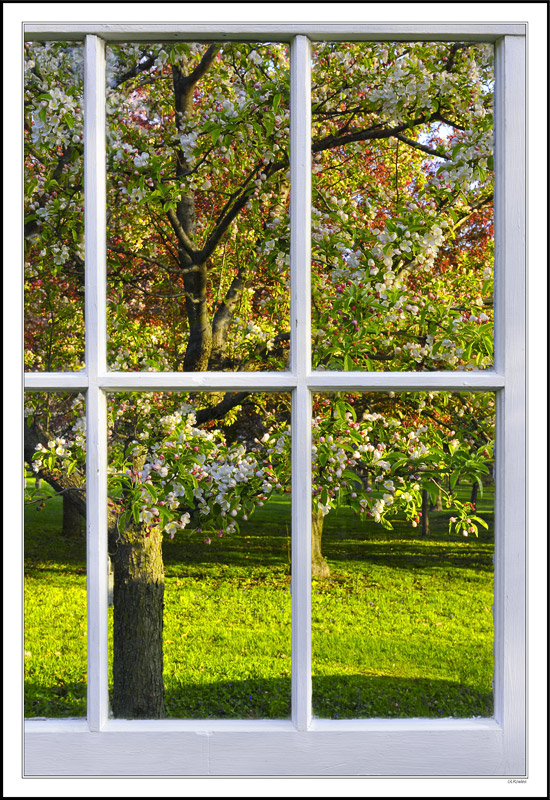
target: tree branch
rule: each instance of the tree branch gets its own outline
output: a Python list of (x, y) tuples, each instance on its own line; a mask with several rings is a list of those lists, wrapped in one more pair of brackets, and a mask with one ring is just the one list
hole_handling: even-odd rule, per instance
[(413, 140), (401, 134), (396, 134), (395, 138), (413, 148), (419, 150), (435, 157), (441, 158), (447, 160), (452, 160), (451, 157), (435, 149), (421, 143), (415, 140)]
[(180, 222), (176, 213), (172, 207), (168, 207), (167, 214), (168, 218), (177, 237), (179, 242), (189, 257), (193, 260), (199, 255), (199, 251), (195, 250), (193, 243), (188, 236)]
[[(158, 57), (146, 50), (142, 53), (142, 58), (140, 61), (118, 78), (114, 78), (109, 84), (109, 88), (115, 89), (127, 81), (150, 69)], [(143, 57), (147, 60), (142, 61)]]
[(358, 131), (354, 131), (343, 136), (330, 135), (312, 144), (312, 152), (317, 153), (329, 149), (342, 146), (354, 142), (390, 138), (419, 125), (431, 122), (437, 117), (437, 112), (427, 117), (423, 115), (411, 121), (392, 128), (383, 128), (377, 127)]

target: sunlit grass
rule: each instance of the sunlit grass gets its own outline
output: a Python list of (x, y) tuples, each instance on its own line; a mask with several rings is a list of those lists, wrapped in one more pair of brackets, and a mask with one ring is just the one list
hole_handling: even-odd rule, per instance
[[(446, 512), (431, 515), (432, 536), (426, 540), (403, 523), (390, 532), (360, 522), (345, 508), (326, 520), (323, 549), (332, 570), (329, 580), (312, 582), (313, 701), (315, 715), (325, 717), (491, 716), (492, 712), (493, 631), (492, 612), (493, 593), (492, 534), (472, 540), (447, 535)], [(277, 498), (244, 525), (239, 536), (212, 540), (211, 546), (184, 534), (164, 544), (166, 577), (164, 644), (167, 715), (174, 717), (283, 718), (290, 714), (291, 616), (289, 503)], [(27, 716), (78, 716), (86, 714), (86, 663), (85, 543), (61, 538), (61, 501), (55, 498), (41, 512), (34, 506), (26, 507), (25, 706)], [(492, 499), (488, 492), (478, 509), (491, 522)]]

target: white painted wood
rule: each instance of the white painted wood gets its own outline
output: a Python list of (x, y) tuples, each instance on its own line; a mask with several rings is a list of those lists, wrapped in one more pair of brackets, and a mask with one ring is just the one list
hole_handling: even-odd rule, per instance
[(346, 389), (353, 390), (391, 391), (406, 390), (424, 390), (491, 391), (504, 386), (504, 377), (491, 371), (453, 372), (445, 371), (435, 372), (345, 372), (318, 371), (308, 376), (307, 381), (311, 389), (315, 391), (326, 391)]
[(85, 42), (84, 117), (84, 135), (85, 141), (84, 162), (85, 214), (85, 279), (86, 369), (91, 380), (97, 381), (98, 376), (107, 373), (106, 352), (106, 204), (105, 89), (105, 43), (96, 36), (87, 36)]
[[(105, 391), (202, 391), (206, 389), (219, 390), (291, 391), (298, 383), (298, 376), (289, 372), (221, 372), (201, 373), (157, 372), (108, 372), (97, 376), (97, 384)], [(302, 374), (302, 378), (313, 391), (336, 391), (341, 389), (360, 390), (463, 390), (492, 391), (505, 387), (504, 375), (492, 371), (452, 372), (348, 372), (316, 371), (311, 373)], [(87, 373), (36, 373), (25, 373), (24, 381), (25, 391), (84, 391), (88, 386)]]
[(506, 376), (505, 390), (498, 395), (496, 444), (497, 486), (495, 517), (495, 592), (494, 609), (495, 631), (495, 717), (503, 726), (505, 734), (506, 763), (512, 771), (520, 773), (526, 770), (525, 729), (526, 674), (525, 670), (526, 580), (526, 403), (525, 392), (526, 370), (526, 252), (525, 119), (526, 87), (525, 40), (521, 37), (508, 37), (496, 46), (495, 147), (496, 190), (495, 195), (495, 364)]
[(312, 40), (358, 41), (363, 40), (377, 41), (386, 39), (410, 41), (451, 40), (492, 42), (505, 35), (525, 35), (526, 24), (502, 23), (381, 23), (364, 24), (336, 23), (310, 23), (306, 24), (245, 22), (205, 23), (137, 23), (133, 24), (97, 23), (82, 24), (28, 23), (24, 26), (25, 40), (80, 40), (87, 34), (99, 35), (107, 41), (134, 41), (207, 40), (217, 39), (259, 41), (273, 40), (290, 41), (297, 35), (307, 36)]
[(309, 731), (297, 731), (288, 723), (246, 722), (247, 729), (221, 727), (221, 723), (210, 722), (210, 731), (202, 723), (191, 730), (165, 724), (162, 731), (140, 722), (116, 726), (110, 721), (100, 734), (75, 730), (74, 723), (67, 722), (67, 733), (60, 733), (61, 723), (57, 723), (55, 732), (40, 732), (40, 724), (29, 725), (25, 745), (25, 775), (139, 776), (172, 775), (262, 776), (338, 775), (363, 776), (389, 775), (406, 776), (491, 776), (504, 774), (503, 732), (495, 722), (484, 720), (461, 721), (457, 720), (381, 720), (361, 729), (331, 727), (327, 722), (319, 729), (314, 721)]
[(311, 674), (311, 557), (312, 535), (311, 418), (311, 394), (306, 386), (302, 384), (292, 394), (292, 518), (291, 526), (292, 534), (291, 588), (292, 596), (292, 671), (291, 675), (292, 719), (298, 730), (306, 730), (311, 720), (311, 699), (312, 695)]
[(305, 36), (297, 36), (292, 43), (291, 52), (290, 143), (290, 174), (291, 182), (290, 205), (291, 238), (290, 249), (291, 292), (291, 341), (291, 371), (302, 379), (311, 371), (311, 159), (311, 44)]
[(64, 372), (54, 373), (25, 373), (24, 378), (24, 387), (25, 391), (57, 391), (61, 390), (66, 391), (85, 391), (88, 387), (88, 378), (85, 370), (77, 372), (65, 373)]
[(173, 372), (110, 372), (100, 377), (100, 385), (106, 391), (138, 391), (155, 390), (204, 391), (208, 389), (217, 390), (237, 391), (249, 388), (258, 391), (290, 391), (296, 384), (296, 378), (289, 372), (244, 372), (197, 372), (193, 373)]
[(290, 155), (291, 195), (290, 200), (291, 235), (290, 258), (291, 282), (291, 370), (298, 384), (292, 395), (292, 672), (292, 720), (298, 730), (306, 730), (311, 719), (311, 435), (311, 395), (306, 384), (306, 377), (311, 369), (311, 44), (305, 36), (297, 36), (291, 44)]
[(106, 395), (99, 386), (98, 375), (106, 373), (106, 230), (105, 121), (105, 43), (97, 37), (87, 36), (85, 42), (84, 118), (85, 132), (85, 290), (86, 366), (89, 382), (87, 397), (87, 465), (86, 470), (87, 552), (87, 638), (88, 658), (87, 681), (87, 713), (90, 730), (99, 731), (108, 717), (108, 693), (107, 608), (108, 601), (107, 504), (107, 432)]

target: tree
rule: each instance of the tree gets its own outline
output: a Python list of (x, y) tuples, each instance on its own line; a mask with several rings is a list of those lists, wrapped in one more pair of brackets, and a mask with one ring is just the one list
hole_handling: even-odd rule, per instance
[[(290, 331), (289, 297), (289, 81), (287, 45), (227, 43), (207, 45), (181, 43), (166, 45), (113, 45), (108, 48), (108, 316), (110, 368), (126, 370), (285, 370)], [(483, 368), (492, 365), (492, 173), (492, 48), (459, 43), (323, 44), (315, 46), (313, 81), (313, 359), (316, 369), (422, 370)], [(273, 493), (288, 490), (290, 437), (284, 398), (210, 393), (187, 398), (165, 395), (113, 395), (110, 404), (109, 537), (115, 572), (114, 711), (117, 716), (158, 717), (164, 714), (162, 682), (162, 537), (196, 529), (207, 543), (212, 535), (227, 535)], [(321, 577), (330, 574), (321, 547), (323, 517), (342, 502), (387, 527), (398, 512), (417, 526), (424, 492), (434, 494), (446, 479), (445, 495), (458, 530), (477, 533), (478, 518), (453, 495), (460, 476), (480, 482), (492, 458), (492, 411), (485, 396), (403, 394), (400, 406), (389, 395), (348, 395), (315, 397), (314, 442), (313, 573)], [(26, 104), (27, 236), (26, 287), (28, 369), (65, 370), (83, 366), (82, 134), (80, 50), (75, 45), (39, 43), (28, 46)], [(29, 401), (25, 456), (41, 478), (85, 507), (83, 468), (85, 458), (81, 398), (76, 398), (69, 426), (55, 401), (46, 427), (37, 404)], [(242, 407), (261, 411), (251, 427)], [(144, 670), (134, 669), (137, 641)]]

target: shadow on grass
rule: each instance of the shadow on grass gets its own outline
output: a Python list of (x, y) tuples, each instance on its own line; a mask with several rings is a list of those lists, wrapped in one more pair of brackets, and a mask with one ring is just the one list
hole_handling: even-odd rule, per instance
[[(353, 718), (410, 718), (414, 717), (437, 718), (454, 716), (459, 718), (490, 717), (493, 712), (492, 692), (479, 692), (465, 685), (447, 681), (371, 676), (352, 674), (348, 675), (313, 676), (313, 711), (315, 717), (336, 719)], [(290, 717), (290, 678), (268, 678), (199, 683), (185, 683), (167, 682), (165, 700), (167, 717), (187, 719), (284, 719)], [(46, 687), (28, 682), (25, 686), (25, 717), (55, 717), (84, 716), (86, 712), (86, 684), (82, 682), (60, 682), (55, 687)]]
[(345, 718), (440, 717), (451, 716), (465, 718), (480, 716), (489, 718), (493, 712), (493, 692), (481, 692), (466, 685), (450, 681), (416, 678), (396, 678), (389, 676), (369, 676), (353, 674), (347, 675), (313, 676), (313, 707), (314, 715), (321, 718)]
[(351, 542), (345, 537), (325, 536), (323, 552), (329, 562), (356, 561), (384, 566), (394, 569), (410, 569), (454, 567), (489, 572), (493, 572), (493, 543), (476, 541), (465, 545), (455, 537), (441, 537), (424, 540), (412, 539), (406, 542), (400, 534), (393, 537), (385, 532), (382, 536), (373, 537), (366, 540)]
[[(447, 681), (371, 676), (353, 674), (347, 675), (313, 676), (313, 711), (317, 718), (375, 718), (439, 717), (450, 716), (466, 718), (478, 716), (489, 717), (493, 714), (492, 692), (483, 693), (464, 685)], [(290, 678), (259, 679), (203, 684), (184, 684), (166, 687), (166, 707), (168, 716), (187, 718), (288, 718), (290, 714)]]
[[(440, 512), (431, 515), (432, 535), (423, 539), (404, 521), (394, 521), (395, 531), (383, 530), (372, 521), (363, 522), (355, 517), (350, 509), (343, 508), (326, 517), (322, 551), (330, 563), (361, 562), (401, 569), (451, 567), (458, 567), (492, 572), (493, 534), (483, 531), (478, 539), (447, 535), (448, 513)], [(236, 568), (290, 566), (291, 543), (290, 503), (288, 498), (277, 497), (255, 512), (247, 522), (241, 523), (240, 532), (219, 538), (210, 532), (211, 545), (204, 544), (205, 535), (184, 531), (173, 540), (166, 538), (163, 544), (165, 567), (176, 564), (193, 566), (230, 565)], [(41, 513), (33, 506), (25, 508), (27, 521), (25, 554), (27, 574), (49, 572), (56, 573), (85, 571), (85, 539), (72, 540), (61, 537), (61, 504), (57, 498)], [(492, 526), (492, 514), (487, 512), (482, 514)]]
[(68, 717), (86, 717), (87, 685), (85, 681), (66, 681), (58, 677), (55, 685), (49, 686), (26, 679), (24, 686), (24, 712), (26, 718), (41, 717), (63, 718)]

